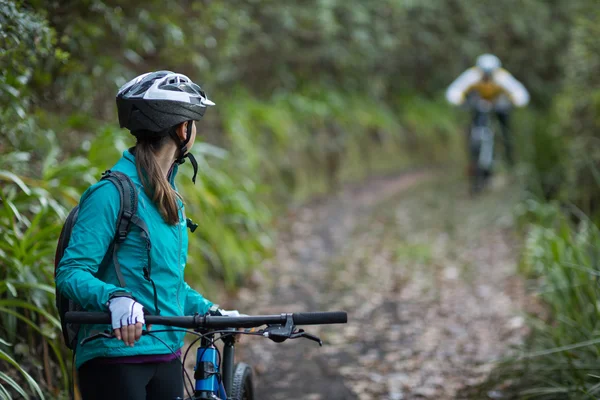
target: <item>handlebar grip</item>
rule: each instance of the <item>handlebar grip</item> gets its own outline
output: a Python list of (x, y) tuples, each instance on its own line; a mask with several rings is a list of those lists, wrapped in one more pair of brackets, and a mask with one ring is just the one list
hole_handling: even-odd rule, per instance
[(293, 313), (293, 320), (295, 325), (309, 325), (332, 324), (340, 324), (347, 323), (347, 313), (342, 311), (336, 311), (332, 312), (315, 312), (297, 313)]
[(65, 312), (65, 322), (69, 323), (78, 324), (111, 324), (111, 317), (109, 312), (76, 312)]

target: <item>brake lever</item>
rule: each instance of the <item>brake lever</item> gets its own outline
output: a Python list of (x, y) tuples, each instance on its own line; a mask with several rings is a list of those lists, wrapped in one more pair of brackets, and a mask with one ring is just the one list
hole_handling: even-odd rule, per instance
[(314, 335), (310, 334), (306, 332), (302, 329), (295, 330), (296, 327), (294, 325), (292, 315), (288, 313), (285, 326), (281, 325), (269, 325), (266, 329), (259, 331), (263, 336), (268, 338), (277, 343), (281, 343), (288, 339), (305, 338), (317, 342), (322, 347), (322, 342), (320, 338)]
[(317, 342), (321, 348), (323, 344), (321, 339), (318, 337), (309, 333), (304, 331), (303, 329), (300, 329), (294, 333), (293, 332), (289, 339), (304, 338)]

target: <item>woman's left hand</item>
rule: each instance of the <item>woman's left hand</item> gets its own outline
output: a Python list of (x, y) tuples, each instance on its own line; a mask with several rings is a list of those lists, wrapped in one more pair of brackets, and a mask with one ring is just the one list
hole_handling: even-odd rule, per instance
[(109, 302), (109, 311), (110, 309), (113, 330), (116, 338), (123, 341), (127, 346), (133, 346), (135, 342), (139, 340), (142, 334), (142, 327), (145, 322), (143, 310), (143, 306), (131, 298), (122, 296), (112, 298)]

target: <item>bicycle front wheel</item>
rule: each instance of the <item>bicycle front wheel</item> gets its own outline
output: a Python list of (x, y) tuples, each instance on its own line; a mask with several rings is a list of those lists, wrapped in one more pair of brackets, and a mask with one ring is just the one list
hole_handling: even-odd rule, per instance
[(231, 392), (233, 392), (228, 396), (232, 399), (237, 400), (254, 400), (254, 390), (253, 383), (252, 370), (250, 366), (244, 363), (238, 363), (235, 368), (234, 372)]

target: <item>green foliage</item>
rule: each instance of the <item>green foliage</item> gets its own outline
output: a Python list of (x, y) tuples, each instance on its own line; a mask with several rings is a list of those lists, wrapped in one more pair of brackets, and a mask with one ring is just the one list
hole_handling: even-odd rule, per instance
[(566, 170), (569, 179), (566, 188), (570, 193), (569, 197), (584, 211), (590, 214), (596, 221), (600, 215), (600, 155), (597, 144), (600, 137), (600, 80), (598, 73), (600, 66), (600, 46), (592, 38), (600, 34), (600, 10), (596, 7), (582, 10), (577, 19), (573, 31), (573, 41), (568, 54), (573, 63), (567, 71), (567, 78), (564, 92), (557, 103), (560, 108), (560, 130), (569, 137), (568, 156), (566, 160)]
[(398, 92), (417, 90), (432, 95), (444, 87), (482, 52), (490, 51), (499, 55), (506, 66), (532, 90), (536, 102), (546, 102), (560, 83), (561, 51), (570, 34), (569, 27), (573, 4), (561, 1), (513, 0), (490, 4), (467, 0), (440, 2), (396, 1), (363, 2), (340, 0), (312, 0), (300, 3), (278, 2), (270, 0), (228, 3), (210, 1), (176, 2), (165, 9), (164, 2), (156, 0), (146, 1), (141, 9), (137, 3), (118, 0), (93, 0), (77, 3), (36, 0), (32, 2), (28, 14), (42, 16), (54, 32), (56, 51), (44, 59), (45, 69), (37, 72), (35, 83), (41, 99), (51, 99), (64, 109), (84, 111), (102, 117), (114, 116), (106, 107), (96, 107), (96, 100), (110, 98), (117, 86), (136, 73), (159, 68), (177, 69), (188, 73), (208, 86), (220, 105), (223, 93), (240, 84), (262, 97), (295, 92), (306, 85), (360, 94), (363, 99), (378, 100), (394, 98)]
[(572, 16), (573, 23), (569, 32), (570, 40), (565, 52), (565, 77), (561, 80), (562, 90), (555, 96), (549, 109), (537, 113), (524, 122), (523, 131), (525, 137), (521, 141), (525, 156), (528, 188), (536, 195), (544, 199), (557, 199), (563, 203), (574, 204), (597, 222), (600, 216), (600, 154), (597, 150), (597, 143), (600, 136), (600, 82), (597, 71), (600, 66), (600, 49), (596, 40), (591, 39), (599, 35), (600, 11), (586, 2), (576, 2)]
[[(61, 346), (61, 331), (54, 304), (53, 269), (53, 258), (57, 239), (66, 210), (56, 201), (40, 181), (22, 178), (9, 171), (1, 169), (4, 165), (0, 163), (0, 237), (0, 337), (5, 338), (11, 343), (19, 343), (13, 347), (0, 346), (0, 360), (18, 368), (36, 393), (36, 398), (43, 398), (40, 387), (35, 382), (45, 381), (42, 374), (43, 368), (53, 368), (52, 377), (60, 376), (62, 388), (67, 390), (68, 376), (64, 350)], [(9, 376), (3, 373), (0, 377), (8, 386), (20, 393), (24, 390)], [(35, 380), (22, 369), (26, 366), (36, 368)], [(18, 158), (18, 154), (9, 154), (2, 157), (2, 161)], [(55, 388), (52, 381), (46, 381), (43, 387), (47, 390)], [(51, 355), (43, 350), (44, 346), (51, 349)], [(22, 362), (22, 368), (16, 360)]]
[(215, 279), (224, 282), (226, 288), (230, 290), (243, 286), (245, 281), (271, 248), (272, 241), (269, 226), (270, 214), (264, 205), (253, 200), (258, 189), (256, 183), (248, 177), (233, 176), (225, 172), (225, 164), (231, 161), (231, 156), (221, 149), (205, 143), (197, 143), (194, 148), (199, 167), (199, 172), (195, 186), (188, 178), (192, 171), (181, 171), (187, 177), (178, 179), (186, 204), (186, 213), (198, 223), (198, 229), (190, 235), (190, 247), (187, 274), (193, 286), (197, 286), (209, 298), (218, 294), (214, 283)]
[[(333, 168), (338, 180), (354, 180), (366, 177), (372, 173), (406, 164), (405, 159), (412, 158), (406, 149), (412, 142), (427, 150), (417, 154), (426, 157), (434, 153), (441, 159), (448, 160), (448, 150), (442, 151), (433, 149), (441, 136), (448, 142), (456, 142), (456, 126), (448, 108), (430, 101), (416, 99), (401, 115), (385, 102), (372, 101), (365, 103), (364, 98), (355, 94), (333, 91), (322, 92), (313, 86), (294, 93), (284, 93), (265, 100), (252, 95), (247, 90), (237, 89), (229, 101), (225, 101), (221, 109), (224, 133), (228, 139), (227, 147), (238, 161), (238, 167), (248, 172), (260, 182), (264, 182), (271, 197), (284, 202), (324, 190), (323, 186), (327, 187), (327, 173)], [(417, 129), (415, 120), (409, 120), (412, 115), (424, 123)], [(410, 132), (403, 128), (403, 122), (407, 124)]]
[(600, 293), (599, 279), (600, 241), (600, 231), (596, 225), (585, 219), (576, 226), (566, 214), (555, 204), (546, 204), (530, 201), (519, 209), (519, 215), (530, 221), (535, 221), (529, 228), (526, 235), (523, 263), (523, 273), (537, 281), (536, 295), (545, 309), (529, 316), (530, 336), (518, 355), (504, 362), (492, 376), (491, 383), (486, 386), (508, 387), (505, 394), (521, 399), (538, 398), (543, 399), (572, 398), (591, 399), (599, 397), (599, 380), (597, 362), (600, 351), (600, 321), (599, 317)]
[(49, 26), (48, 21), (36, 12), (25, 9), (21, 6), (21, 2), (16, 3), (11, 1), (1, 0), (0, 5), (0, 69), (4, 72), (0, 77), (0, 103), (3, 109), (9, 105), (9, 110), (2, 110), (6, 113), (13, 113), (21, 118), (25, 118), (28, 99), (28, 93), (23, 91), (33, 75), (36, 64), (43, 58), (52, 54), (54, 37), (53, 31)]
[(513, 131), (515, 135), (516, 148), (518, 156), (523, 161), (520, 173), (523, 184), (532, 197), (539, 199), (548, 200), (556, 199), (564, 196), (564, 186), (566, 179), (565, 163), (569, 155), (564, 151), (569, 142), (559, 128), (558, 118), (554, 112), (534, 112), (519, 115), (515, 122)]
[[(207, 0), (174, 2), (106, 0), (66, 1), (0, 1), (0, 171), (2, 201), (0, 224), (3, 245), (0, 293), (3, 323), (15, 346), (33, 341), (57, 344), (47, 333), (54, 332), (51, 294), (44, 290), (53, 284), (47, 271), (59, 224), (68, 208), (76, 204), (83, 189), (97, 180), (100, 171), (111, 166), (132, 142), (129, 134), (115, 128), (114, 94), (119, 86), (139, 73), (160, 69), (181, 71), (200, 83), (217, 105), (198, 126), (203, 140), (197, 147), (201, 169), (196, 186), (185, 179), (179, 179), (189, 216), (200, 225), (191, 237), (189, 278), (205, 293), (217, 292), (211, 282), (222, 281), (229, 290), (242, 284), (271, 248), (270, 218), (291, 201), (336, 188), (339, 183), (418, 163), (460, 162), (464, 152), (463, 129), (469, 119), (444, 104), (440, 92), (482, 52), (494, 52), (531, 93), (535, 113), (521, 113), (515, 123), (526, 186), (535, 197), (575, 205), (594, 216), (600, 208), (600, 156), (596, 150), (600, 105), (598, 74), (600, 63), (598, 8), (594, 0), (508, 0), (501, 2), (481, 2), (472, 0), (418, 1), (309, 0), (304, 2), (252, 1), (219, 2)], [(529, 241), (548, 243), (558, 241), (546, 233)], [(35, 310), (14, 302), (16, 294), (28, 300)], [(528, 273), (540, 273), (536, 263), (527, 262)], [(53, 361), (60, 364), (59, 351), (53, 351)], [(553, 247), (541, 246), (541, 256)], [(181, 172), (190, 174), (188, 162)]]
[(453, 110), (444, 102), (440, 100), (434, 101), (428, 100), (416, 95), (404, 96), (397, 100), (401, 113), (399, 119), (405, 132), (404, 146), (408, 149), (409, 153), (431, 164), (440, 163), (446, 163), (450, 161), (460, 161), (465, 152), (464, 127), (468, 126), (468, 115), (462, 115), (459, 111)]
[[(25, 388), (23, 387), (9, 375), (4, 372), (0, 372), (0, 384), (0, 394), (3, 399), (11, 400), (13, 398), (9, 390), (9, 388), (24, 398), (29, 399), (30, 397), (27, 393)], [(45, 398), (40, 387), (33, 377), (22, 368), (17, 361), (16, 361), (8, 354), (1, 349), (0, 350), (0, 361), (4, 362), (14, 368), (21, 373), (37, 397), (38, 398), (43, 400)], [(6, 346), (10, 346), (10, 344), (0, 339), (0, 344)]]

